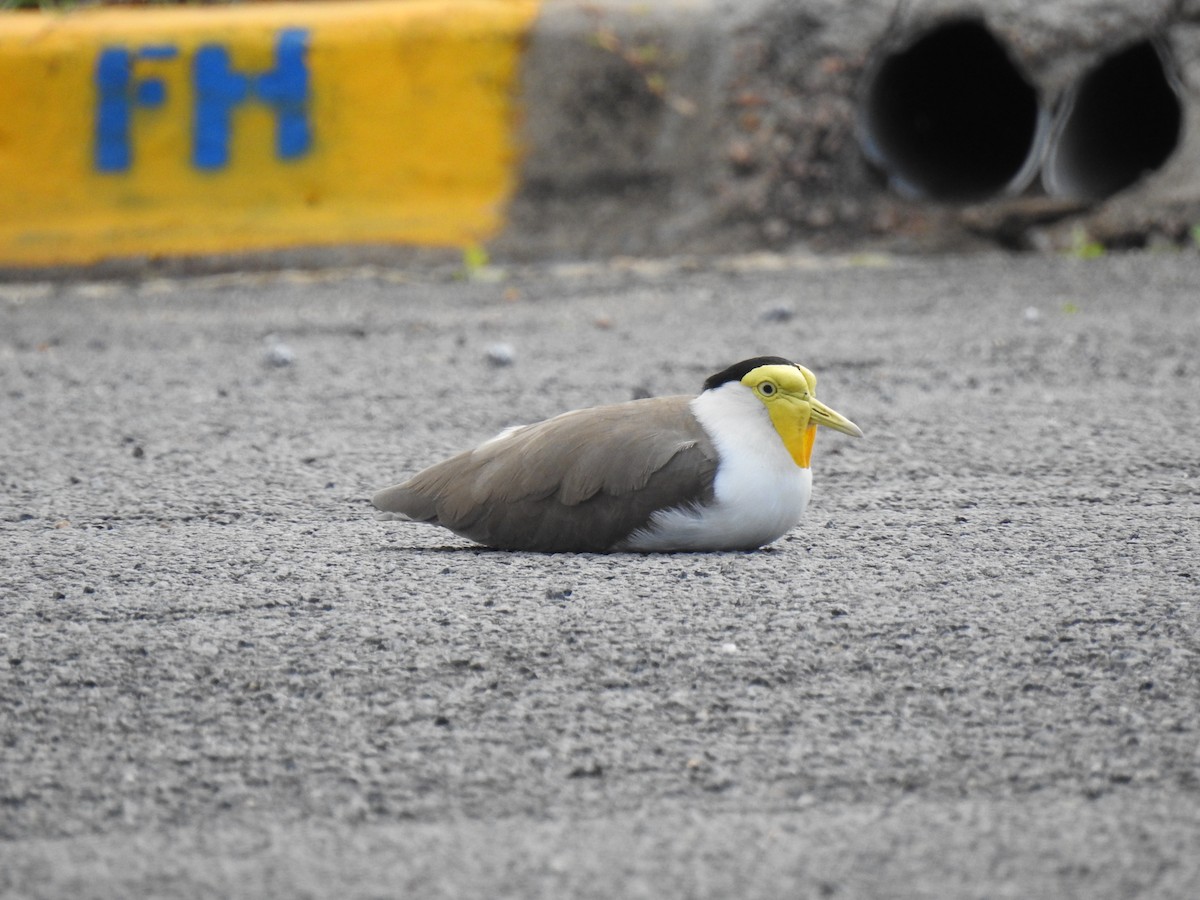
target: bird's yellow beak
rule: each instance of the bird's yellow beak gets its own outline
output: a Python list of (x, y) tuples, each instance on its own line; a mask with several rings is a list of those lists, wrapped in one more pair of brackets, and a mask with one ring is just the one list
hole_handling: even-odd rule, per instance
[(818, 425), (822, 425), (855, 437), (862, 437), (863, 433), (859, 427), (843, 416), (814, 398), (808, 400), (810, 408), (809, 422), (802, 435), (798, 445), (788, 445), (797, 465), (802, 468), (810, 468), (813, 449)]
[(864, 437), (861, 429), (851, 421), (815, 398), (810, 398), (808, 402), (811, 408), (810, 417), (810, 425), (821, 425), (854, 437)]

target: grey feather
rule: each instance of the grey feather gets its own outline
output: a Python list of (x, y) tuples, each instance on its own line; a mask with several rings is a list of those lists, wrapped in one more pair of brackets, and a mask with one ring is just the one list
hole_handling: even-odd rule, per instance
[(378, 492), (371, 501), (380, 510), (439, 525), (479, 543), (500, 548), (549, 551), (606, 551), (646, 524), (655, 510), (711, 503), (718, 457), (712, 442), (692, 414), (687, 396), (640, 400), (572, 412), (535, 424), (513, 429), (471, 451), (466, 451), (419, 473), (410, 480)]

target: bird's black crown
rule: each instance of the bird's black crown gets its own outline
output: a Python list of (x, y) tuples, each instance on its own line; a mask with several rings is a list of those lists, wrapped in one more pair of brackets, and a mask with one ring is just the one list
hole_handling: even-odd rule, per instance
[(703, 390), (709, 390), (720, 386), (726, 383), (739, 381), (751, 371), (761, 366), (770, 365), (782, 365), (799, 367), (793, 362), (785, 358), (774, 356), (763, 356), (745, 360), (734, 364), (724, 370), (709, 377), (704, 383)]

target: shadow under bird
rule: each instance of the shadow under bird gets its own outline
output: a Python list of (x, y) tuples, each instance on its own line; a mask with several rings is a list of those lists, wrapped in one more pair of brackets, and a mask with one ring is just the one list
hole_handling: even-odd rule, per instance
[(501, 549), (552, 552), (643, 552), (753, 550), (778, 539), (800, 521), (811, 495), (811, 456), (818, 425), (861, 438), (862, 432), (855, 424), (815, 398), (816, 378), (810, 370), (780, 357), (759, 357), (739, 362), (706, 379), (700, 395), (651, 398), (569, 412), (535, 424), (510, 428), (482, 444), (422, 471), (406, 482), (378, 491), (371, 500), (385, 518), (436, 524), (477, 543)]

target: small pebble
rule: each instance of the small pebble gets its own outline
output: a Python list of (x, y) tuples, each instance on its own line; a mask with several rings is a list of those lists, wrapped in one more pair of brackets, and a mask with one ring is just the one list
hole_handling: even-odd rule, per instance
[(1041, 316), (1040, 310), (1034, 306), (1030, 306), (1025, 308), (1023, 315), (1024, 319), (1027, 323), (1034, 323), (1040, 320)]
[(488, 363), (495, 367), (507, 367), (513, 365), (515, 361), (515, 351), (512, 345), (507, 343), (497, 343), (489, 346), (486, 350), (486, 358)]
[(781, 323), (791, 321), (795, 315), (795, 309), (791, 304), (780, 302), (767, 307), (763, 311), (760, 316), (760, 319), (765, 322), (774, 322)]
[(295, 353), (287, 344), (270, 335), (265, 339), (266, 347), (264, 359), (268, 366), (279, 368), (287, 367), (293, 365), (295, 361)]

